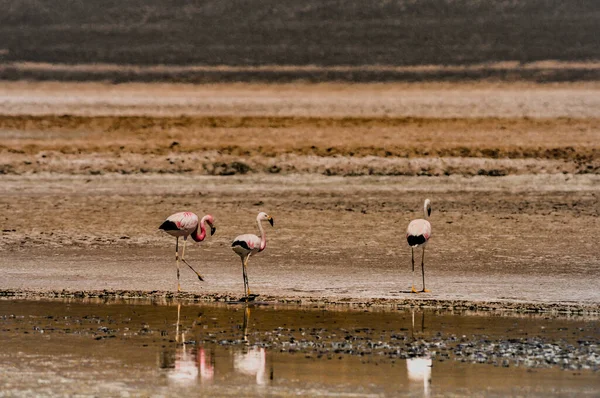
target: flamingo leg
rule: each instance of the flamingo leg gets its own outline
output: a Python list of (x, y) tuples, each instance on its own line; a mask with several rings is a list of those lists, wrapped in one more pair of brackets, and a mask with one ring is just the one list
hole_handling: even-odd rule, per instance
[(414, 274), (415, 270), (414, 261), (414, 249), (415, 248), (411, 247), (411, 251), (412, 269), (412, 278), (411, 293), (417, 293), (417, 292), (414, 286)]
[(200, 281), (204, 281), (203, 277), (185, 260), (185, 249), (187, 241), (187, 237), (188, 236), (184, 237), (184, 242), (182, 254), (181, 258), (182, 262), (184, 262), (198, 277)]
[(180, 276), (179, 259), (179, 255), (178, 238), (180, 237), (176, 237), (176, 257), (177, 275), (177, 284), (178, 286), (177, 291), (179, 292), (181, 291), (180, 284)]
[(423, 287), (422, 293), (423, 292), (431, 292), (425, 288), (425, 283), (424, 266), (424, 258), (425, 246), (423, 246), (422, 259), (421, 265), (422, 269)]
[(247, 267), (248, 259), (250, 254), (248, 254), (242, 259), (243, 271), (245, 289), (245, 293), (246, 295), (244, 299), (246, 302), (252, 301), (259, 295), (255, 294), (251, 294), (251, 292), (249, 286), (248, 278), (247, 273)]
[(246, 257), (241, 257), (243, 274), (244, 292), (246, 301), (247, 301), (248, 295), (247, 279), (246, 270)]
[(249, 308), (247, 304), (245, 307), (242, 329), (243, 327), (243, 339), (246, 344), (247, 344), (248, 340), (248, 323), (250, 315), (250, 306)]
[(413, 340), (415, 339), (414, 331), (415, 327), (415, 312), (413, 308), (411, 311), (412, 318), (412, 322), (411, 333)]
[(176, 341), (178, 344), (179, 340), (179, 331), (180, 319), (180, 315), (181, 303), (178, 303), (177, 309), (178, 307), (177, 315), (176, 332)]
[(249, 286), (248, 278), (247, 273), (247, 265), (249, 256), (246, 256), (243, 263), (244, 267), (244, 274), (246, 289), (246, 297), (249, 298), (250, 294), (251, 294)]

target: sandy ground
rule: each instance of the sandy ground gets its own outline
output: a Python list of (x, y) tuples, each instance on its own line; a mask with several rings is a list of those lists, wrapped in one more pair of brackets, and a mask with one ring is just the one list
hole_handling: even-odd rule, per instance
[(0, 209), (1, 287), (8, 294), (30, 291), (40, 294), (62, 291), (160, 292), (175, 290), (174, 240), (156, 229), (169, 214), (183, 210), (214, 214), (219, 227), (216, 235), (188, 249), (187, 256), (207, 276), (203, 284), (184, 268), (181, 285), (190, 297), (239, 297), (243, 287), (239, 260), (228, 246), (235, 235), (255, 231), (254, 218), (259, 209), (267, 211), (276, 219), (275, 228), (268, 231), (268, 249), (250, 262), (250, 286), (264, 298), (365, 302), (402, 302), (411, 299), (410, 253), (403, 235), (409, 220), (420, 216), (424, 197), (433, 200), (433, 237), (426, 254), (427, 285), (433, 293), (416, 296), (442, 302), (500, 302), (499, 307), (521, 305), (542, 308), (577, 308), (597, 311), (600, 303), (599, 267), (599, 116), (599, 84), (413, 84), (167, 85), (17, 82), (0, 84)]
[(541, 85), (520, 83), (424, 84), (286, 84), (280, 85), (252, 84), (186, 85), (169, 84), (31, 83), (0, 83), (0, 156), (0, 174), (19, 174), (45, 172), (76, 174), (131, 173), (173, 173), (216, 175), (255, 173), (314, 173), (330, 175), (492, 175), (563, 173), (600, 173), (600, 91), (597, 83)]
[(0, 108), (3, 114), (39, 115), (48, 114), (73, 114), (93, 116), (106, 115), (148, 115), (157, 116), (190, 115), (301, 116), (342, 117), (346, 116), (427, 117), (455, 118), (460, 117), (537, 117), (570, 117), (574, 118), (597, 117), (600, 104), (600, 85), (596, 82), (543, 84), (523, 83), (415, 83), (356, 84), (338, 83), (309, 84), (295, 83), (286, 84), (234, 83), (198, 85), (174, 84), (124, 84), (41, 82), (0, 82)]
[[(182, 269), (182, 287), (188, 294), (241, 296), (242, 281), (239, 259), (230, 249), (231, 239), (240, 233), (255, 232), (254, 217), (259, 210), (267, 210), (275, 219), (275, 228), (269, 229), (267, 250), (250, 260), (250, 285), (254, 291), (268, 297), (343, 300), (373, 304), (380, 299), (399, 300), (416, 298), (408, 292), (411, 283), (410, 254), (403, 234), (410, 219), (421, 216), (422, 201), (426, 196), (433, 200), (432, 222), (434, 235), (426, 253), (426, 283), (433, 293), (418, 295), (417, 299), (487, 301), (544, 305), (558, 304), (598, 310), (600, 302), (598, 275), (600, 254), (595, 237), (600, 235), (599, 179), (593, 175), (578, 176), (446, 177), (399, 177), (249, 176), (241, 177), (161, 176), (2, 176), (0, 205), (3, 210), (1, 276), (4, 290), (62, 291), (134, 290), (139, 291), (172, 291), (176, 288), (174, 240), (156, 229), (168, 214), (186, 209), (215, 215), (218, 232), (200, 245), (191, 244), (186, 257), (202, 271), (207, 281), (201, 284), (189, 270)], [(422, 286), (418, 272), (415, 285)]]

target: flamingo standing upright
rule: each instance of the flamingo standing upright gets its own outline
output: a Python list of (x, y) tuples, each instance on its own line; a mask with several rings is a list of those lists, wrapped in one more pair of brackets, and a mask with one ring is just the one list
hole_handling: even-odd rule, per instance
[(266, 235), (263, 227), (261, 223), (263, 221), (269, 221), (272, 227), (274, 223), (273, 218), (264, 212), (260, 212), (257, 216), (256, 220), (258, 228), (260, 232), (260, 238), (253, 234), (248, 234), (240, 235), (233, 240), (232, 247), (233, 251), (240, 256), (242, 263), (245, 294), (245, 301), (252, 301), (257, 295), (251, 295), (248, 283), (247, 272), (246, 268), (249, 256), (253, 255), (264, 250), (266, 247)]
[(423, 248), (421, 265), (422, 269), (423, 283), (423, 290), (420, 292), (430, 292), (425, 287), (424, 264), (424, 256), (425, 246), (431, 236), (431, 225), (427, 219), (431, 213), (431, 203), (429, 199), (424, 200), (424, 219), (416, 219), (411, 221), (408, 226), (406, 235), (408, 244), (411, 248), (412, 264), (412, 284), (411, 293), (417, 293), (414, 286), (414, 273), (415, 269), (414, 260), (414, 248), (420, 246)]
[[(185, 260), (185, 248), (188, 236), (191, 236), (194, 241), (199, 242), (203, 241), (206, 236), (206, 229), (205, 224), (209, 225), (211, 229), (211, 235), (215, 234), (216, 228), (214, 225), (214, 219), (212, 215), (205, 215), (201, 220), (199, 224), (197, 215), (191, 212), (181, 212), (170, 215), (160, 226), (159, 229), (163, 230), (169, 234), (176, 237), (176, 263), (177, 269), (178, 291), (181, 291), (180, 282), (179, 253), (178, 239), (183, 236), (184, 242), (181, 258), (181, 261), (187, 265), (198, 277), (200, 281), (204, 280), (200, 274)], [(200, 227), (200, 232), (198, 235), (198, 227)]]

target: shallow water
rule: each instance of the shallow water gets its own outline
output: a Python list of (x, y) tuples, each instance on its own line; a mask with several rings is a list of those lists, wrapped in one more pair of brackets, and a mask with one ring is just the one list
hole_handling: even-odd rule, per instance
[(337, 306), (302, 307), (298, 306), (188, 303), (139, 301), (61, 300), (0, 300), (0, 324), (3, 350), (0, 354), (0, 396), (264, 396), (414, 396), (457, 395), (464, 396), (497, 395), (595, 395), (600, 386), (599, 320), (591, 317), (564, 317), (502, 313), (459, 313), (401, 310), (363, 310)]

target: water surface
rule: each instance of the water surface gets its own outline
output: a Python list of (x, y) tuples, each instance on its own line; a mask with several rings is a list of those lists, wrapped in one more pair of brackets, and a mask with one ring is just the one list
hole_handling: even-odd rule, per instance
[(433, 396), (443, 394), (472, 395), (594, 395), (600, 387), (598, 338), (600, 323), (594, 318), (482, 313), (456, 313), (402, 310), (362, 310), (345, 307), (306, 307), (269, 305), (217, 304), (138, 301), (58, 300), (32, 301), (0, 300), (0, 324), (3, 350), (0, 354), (0, 389), (7, 396), (175, 396), (329, 396)]

